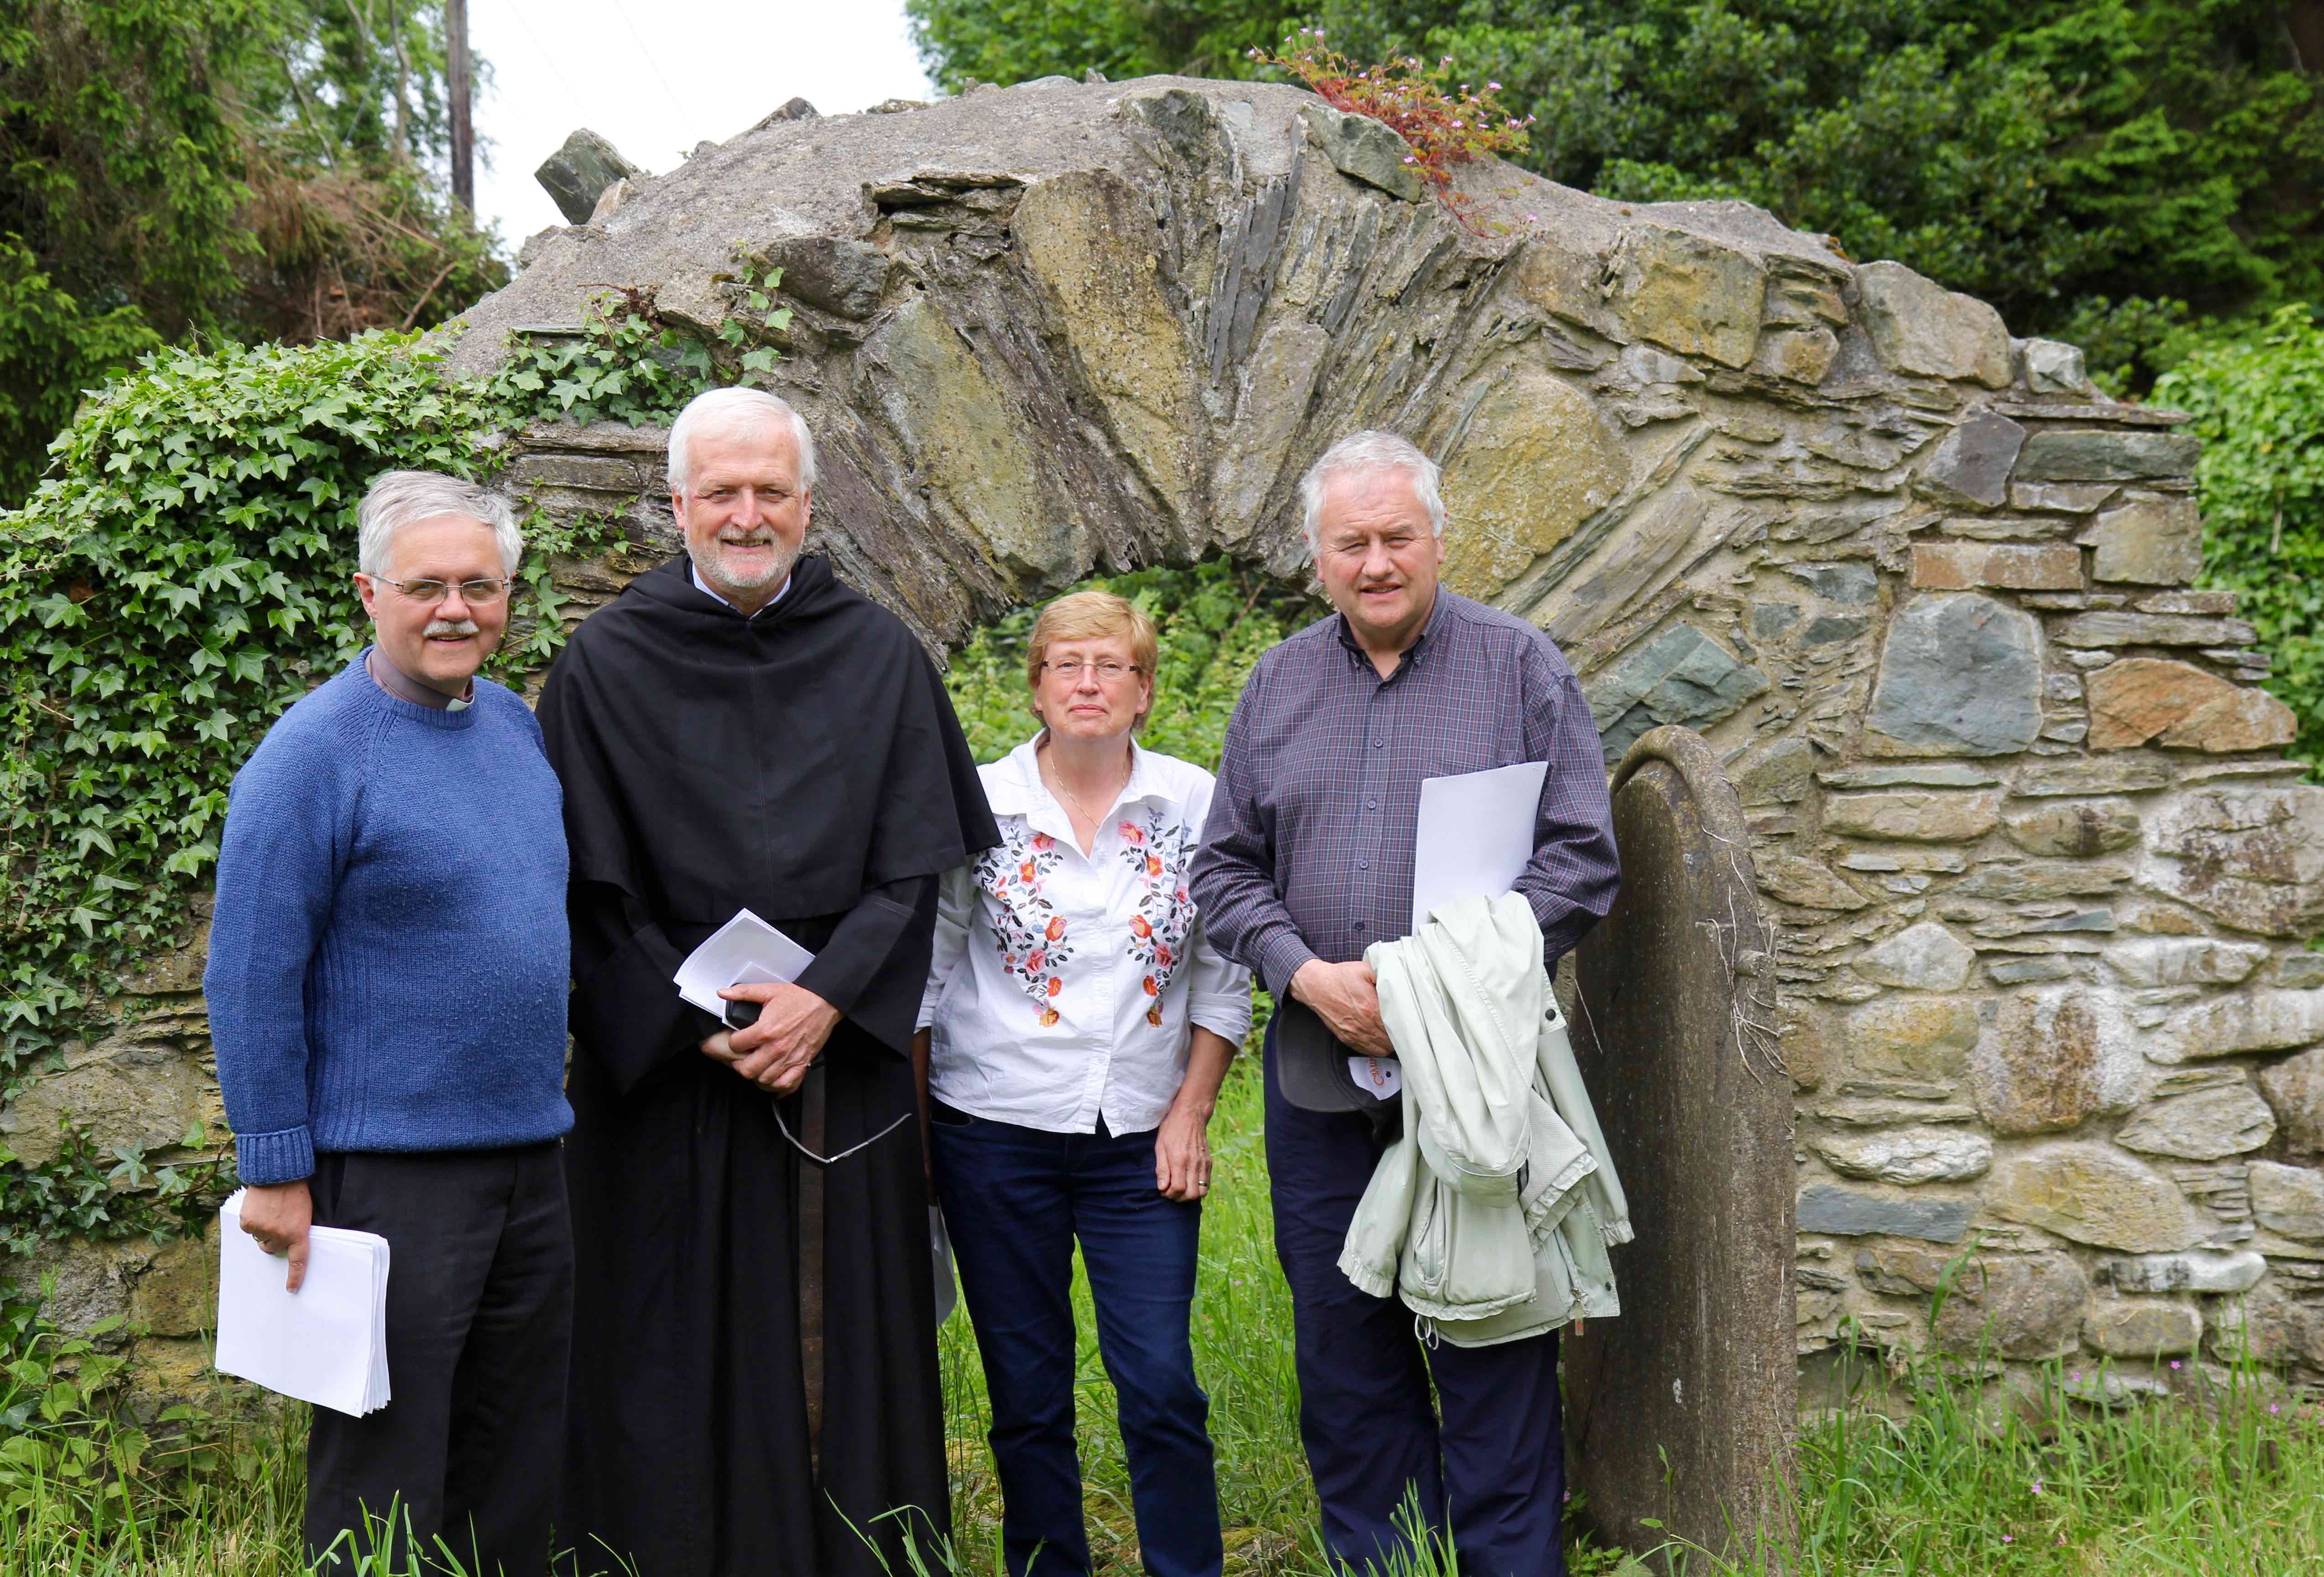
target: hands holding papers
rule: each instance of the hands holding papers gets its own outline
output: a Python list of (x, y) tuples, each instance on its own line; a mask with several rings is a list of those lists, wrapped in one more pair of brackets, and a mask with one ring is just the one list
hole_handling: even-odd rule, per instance
[(269, 1254), (242, 1226), (240, 1213), (246, 1194), (238, 1190), (220, 1206), (220, 1277), (216, 1367), (280, 1393), (358, 1417), (386, 1405), (391, 1397), (384, 1336), (384, 1316), (390, 1252), (386, 1240), (375, 1234), (320, 1226), (308, 1227), (306, 1275), (296, 1292), (287, 1286), (285, 1260)]
[(813, 992), (793, 983), (815, 955), (747, 909), (743, 909), (687, 957), (674, 978), (683, 1000), (721, 1017), (732, 1028), (714, 1033), (701, 1043), (702, 1053), (777, 1095), (796, 1089), (842, 1015)]

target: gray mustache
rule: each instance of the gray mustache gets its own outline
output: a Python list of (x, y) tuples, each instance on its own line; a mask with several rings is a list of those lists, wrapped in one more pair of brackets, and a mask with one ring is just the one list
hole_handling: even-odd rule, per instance
[(464, 637), (479, 633), (479, 626), (471, 620), (450, 621), (447, 620), (433, 620), (423, 630), (423, 638), (442, 636)]

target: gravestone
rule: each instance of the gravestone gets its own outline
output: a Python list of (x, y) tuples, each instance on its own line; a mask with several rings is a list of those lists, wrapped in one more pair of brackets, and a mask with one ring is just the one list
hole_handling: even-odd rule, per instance
[(1793, 1289), (1793, 1089), (1773, 1032), (1767, 979), (1770, 958), (1743, 812), (1714, 752), (1694, 731), (1665, 725), (1643, 735), (1626, 755), (1614, 779), (1615, 826), (1624, 870), (1620, 899), (1576, 952), (1573, 1039), (1638, 1235), (1613, 1253), (1623, 1313), (1568, 1339), (1564, 1359), (1571, 1477), (1600, 1536), (1630, 1550), (1652, 1549), (1668, 1536), (1750, 1563), (1762, 1531), (1778, 1550), (1798, 1379), (1792, 1334)]

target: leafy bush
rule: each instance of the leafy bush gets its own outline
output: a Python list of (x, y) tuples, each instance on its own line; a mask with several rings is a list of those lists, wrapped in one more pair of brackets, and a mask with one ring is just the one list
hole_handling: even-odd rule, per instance
[(2303, 307), (2280, 309), (2261, 335), (2199, 350), (2155, 385), (2156, 401), (2190, 411), (2204, 446), (2198, 473), (2205, 516), (2205, 585), (2235, 590), (2273, 666), (2266, 687), (2294, 710), (2301, 730), (2292, 752), (2314, 767), (2324, 766), (2324, 329)]

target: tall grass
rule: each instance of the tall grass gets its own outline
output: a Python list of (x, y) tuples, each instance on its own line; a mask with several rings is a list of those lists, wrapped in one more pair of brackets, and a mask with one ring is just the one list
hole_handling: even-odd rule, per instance
[[(2209, 1387), (2194, 1401), (2105, 1407), (2088, 1401), (2143, 1374), (2053, 1363), (2027, 1384), (1992, 1378), (1974, 1364), (1868, 1378), (1853, 1404), (1804, 1427), (1781, 1543), (1800, 1577), (1966, 1577), (1999, 1572), (2064, 1577), (2265, 1577), (2324, 1570), (2324, 1409), (2248, 1365), (2202, 1366), (2189, 1359), (2172, 1380)], [(201, 1446), (204, 1471), (184, 1471), (185, 1448), (74, 1419), (43, 1419), (26, 1377), (63, 1372), (20, 1341), (0, 1382), (0, 1577), (298, 1577), (303, 1428), (294, 1409), (230, 1423)], [(1207, 1201), (1193, 1335), (1198, 1372), (1209, 1393), (1232, 1577), (1324, 1577), (1314, 1500), (1297, 1436), (1289, 1296), (1274, 1260), (1256, 1065), (1245, 1058), (1226, 1082), (1213, 1129), (1214, 1189)], [(941, 1331), (955, 1530), (952, 1545), (893, 1577), (996, 1577), (1001, 1498), (984, 1434), (990, 1414), (968, 1322), (960, 1313)], [(1111, 1389), (1095, 1348), (1086, 1282), (1076, 1275), (1078, 1435), (1094, 1563), (1110, 1577), (1138, 1571), (1136, 1535)], [(1688, 1577), (1756, 1577), (1770, 1550), (1723, 1556), (1673, 1546), (1654, 1561)], [(60, 1453), (32, 1447), (90, 1430), (99, 1455), (126, 1467), (73, 1473), (42, 1467)], [(1572, 1542), (1568, 1563), (1578, 1577), (1641, 1572), (1618, 1554)], [(1383, 1577), (1450, 1577), (1443, 1551), (1428, 1549)], [(364, 1577), (404, 1577), (371, 1560)]]

